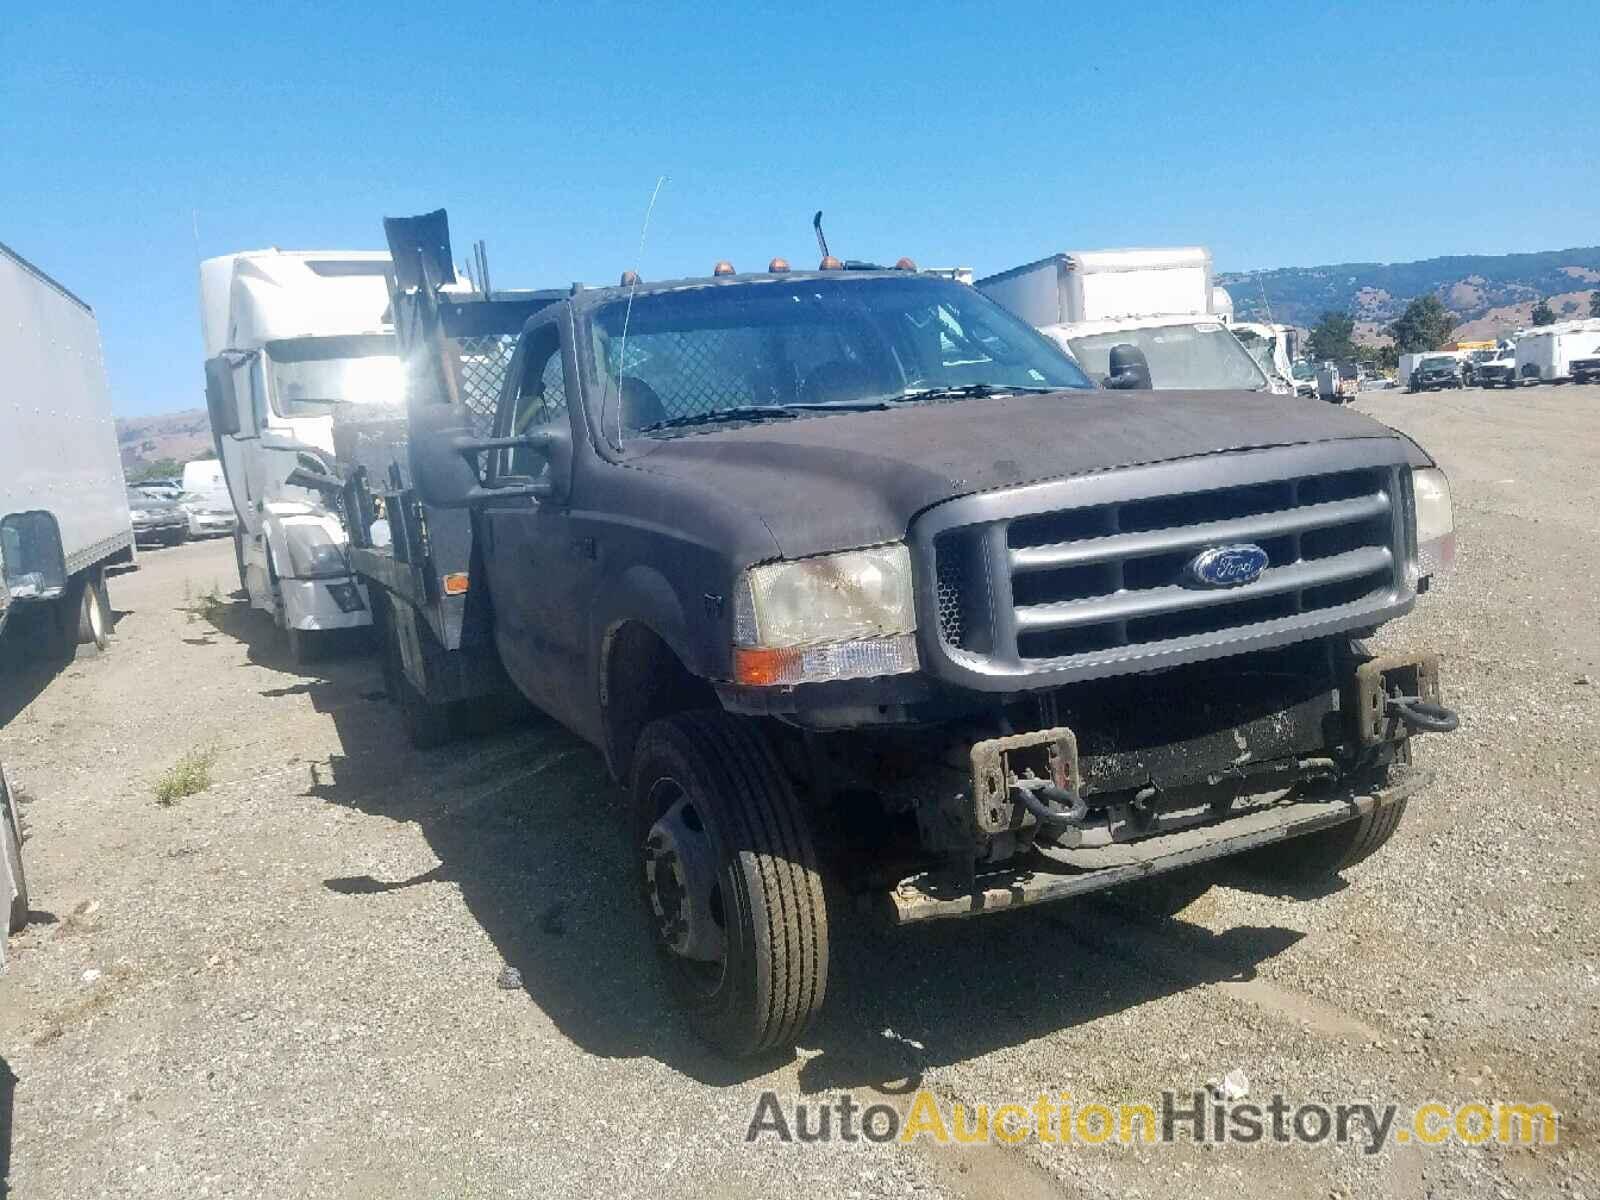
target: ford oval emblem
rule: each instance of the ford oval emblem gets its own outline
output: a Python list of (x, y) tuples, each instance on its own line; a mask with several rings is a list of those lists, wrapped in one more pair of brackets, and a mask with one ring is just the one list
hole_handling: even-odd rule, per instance
[(1205, 549), (1188, 563), (1186, 573), (1191, 582), (1204, 587), (1219, 588), (1240, 586), (1256, 581), (1268, 564), (1268, 556), (1262, 548), (1253, 544), (1236, 544)]

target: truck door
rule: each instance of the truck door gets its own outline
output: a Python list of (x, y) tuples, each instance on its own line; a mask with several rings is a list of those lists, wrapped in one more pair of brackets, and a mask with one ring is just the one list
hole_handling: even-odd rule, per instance
[[(583, 652), (587, 605), (584, 600), (594, 560), (576, 541), (568, 499), (538, 500), (522, 497), (488, 502), (482, 511), (480, 525), (495, 616), (495, 639), (503, 662), (520, 689), (546, 712), (574, 723), (583, 721), (586, 669)], [(527, 333), (513, 366), (516, 382), (504, 389), (494, 429), (497, 436), (510, 436), (552, 427), (571, 432), (567, 384), (558, 325), (554, 319)], [(489, 466), (491, 478), (502, 483), (529, 482), (546, 477), (551, 468), (541, 452), (521, 448), (495, 453)]]

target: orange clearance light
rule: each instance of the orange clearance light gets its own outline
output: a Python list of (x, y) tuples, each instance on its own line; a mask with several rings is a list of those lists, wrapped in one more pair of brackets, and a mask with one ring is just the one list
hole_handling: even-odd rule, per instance
[(782, 678), (787, 659), (793, 656), (793, 651), (765, 648), (739, 648), (734, 649), (734, 673), (735, 681), (742, 684), (764, 686), (774, 684)]
[(901, 257), (895, 264), (895, 270), (915, 272), (918, 270), (915, 261), (908, 257)]
[(465, 594), (469, 587), (469, 574), (465, 572), (457, 572), (444, 575), (441, 580), (444, 594), (448, 596), (457, 596)]
[(730, 276), (736, 273), (732, 263), (726, 260), (721, 260), (715, 264), (713, 271), (713, 276)]
[(620, 276), (619, 286), (628, 287), (637, 286), (641, 281), (639, 274), (632, 270), (625, 270)]
[(843, 263), (839, 259), (831, 255), (823, 257), (820, 263), (818, 269), (823, 271), (834, 270), (843, 270)]
[(790, 265), (787, 260), (781, 257), (774, 257), (769, 264), (768, 269), (768, 273), (786, 273), (790, 271)]

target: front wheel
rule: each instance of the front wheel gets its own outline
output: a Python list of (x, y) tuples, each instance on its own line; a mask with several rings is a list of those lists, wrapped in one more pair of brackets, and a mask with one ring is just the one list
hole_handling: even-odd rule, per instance
[(670, 988), (699, 1036), (723, 1053), (736, 1058), (794, 1044), (823, 1004), (829, 956), (828, 923), (822, 883), (805, 814), (772, 751), (754, 724), (714, 710), (675, 715), (650, 724), (640, 737), (632, 779), (634, 845), (639, 858), (643, 899)]

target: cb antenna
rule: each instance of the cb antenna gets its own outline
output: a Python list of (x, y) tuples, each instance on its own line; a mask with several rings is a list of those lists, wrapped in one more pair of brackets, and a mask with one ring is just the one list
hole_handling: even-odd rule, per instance
[(817, 241), (823, 258), (831, 257), (827, 241), (822, 227), (823, 215), (822, 210), (817, 210), (813, 219), (813, 226)]
[[(620, 342), (616, 372), (618, 392), (617, 430), (616, 447), (621, 450), (623, 438), (621, 380), (626, 364), (626, 343), (634, 298), (640, 279), (640, 270), (649, 224), (659, 192), (668, 180), (667, 175), (658, 176), (644, 216), (634, 267), (630, 274), (628, 296)], [(608, 371), (601, 404), (602, 428), (611, 384), (611, 375)]]

